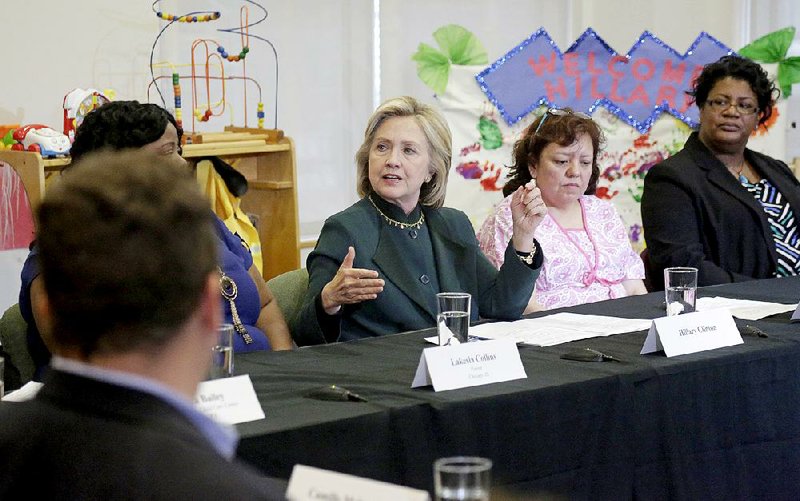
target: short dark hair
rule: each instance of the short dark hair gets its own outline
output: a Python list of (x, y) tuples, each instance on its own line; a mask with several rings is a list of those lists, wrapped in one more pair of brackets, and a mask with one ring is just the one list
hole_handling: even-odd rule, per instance
[(38, 232), (39, 258), (45, 287), (53, 315), (53, 338), (59, 346), (78, 348), (85, 357), (93, 353), (115, 353), (163, 345), (190, 316), (197, 306), (210, 274), (216, 269), (217, 256), (212, 213), (191, 172), (148, 152), (126, 150), (88, 154), (51, 187), (38, 210)]
[(528, 127), (514, 146), (512, 155), (514, 163), (510, 168), (506, 183), (503, 189), (504, 197), (512, 194), (517, 188), (526, 184), (532, 179), (529, 166), (538, 163), (542, 151), (551, 143), (567, 146), (574, 144), (582, 134), (588, 134), (591, 139), (593, 147), (592, 164), (592, 173), (585, 194), (590, 195), (595, 193), (600, 172), (597, 157), (604, 140), (604, 136), (599, 126), (591, 119), (574, 114), (570, 108), (563, 108), (564, 114), (553, 114), (546, 112)]
[(728, 55), (721, 58), (715, 62), (705, 65), (699, 76), (694, 80), (693, 88), (685, 93), (693, 98), (699, 109), (704, 106), (713, 87), (720, 80), (729, 77), (747, 82), (756, 96), (760, 113), (759, 124), (763, 124), (771, 117), (774, 105), (780, 94), (780, 90), (769, 77), (766, 71), (758, 64), (749, 59), (736, 55)]
[(140, 148), (157, 140), (164, 134), (168, 124), (175, 126), (180, 144), (183, 131), (169, 112), (155, 104), (132, 101), (113, 101), (88, 113), (76, 131), (74, 140), (70, 153), (73, 161), (77, 161), (84, 154), (101, 149), (117, 150), (131, 148)]

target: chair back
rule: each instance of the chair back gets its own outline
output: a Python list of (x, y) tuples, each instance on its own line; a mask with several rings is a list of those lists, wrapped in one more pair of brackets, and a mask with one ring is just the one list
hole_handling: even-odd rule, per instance
[(303, 268), (283, 273), (267, 281), (267, 283), (273, 294), (294, 338), (294, 326), (308, 285), (309, 277), (308, 272), (306, 268)]
[(643, 281), (647, 291), (650, 292), (656, 291), (652, 282), (652, 274), (651, 265), (649, 257), (649, 252), (647, 248), (643, 249), (639, 255), (643, 262), (645, 271), (645, 277)]
[(17, 303), (7, 309), (0, 320), (0, 340), (2, 344), (0, 351), (4, 359), (4, 372), (3, 377), (5, 392), (17, 389), (31, 380), (35, 371), (35, 365), (27, 346), (27, 323), (23, 318)]

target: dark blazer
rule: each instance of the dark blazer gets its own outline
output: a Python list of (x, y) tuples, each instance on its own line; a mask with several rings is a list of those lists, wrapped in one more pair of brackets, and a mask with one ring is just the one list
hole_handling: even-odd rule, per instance
[(166, 500), (193, 499), (284, 499), (285, 482), (264, 477), (242, 463), (230, 462), (217, 453), (192, 423), (173, 407), (152, 395), (51, 369), (45, 378), (45, 385), (32, 401), (20, 403), (0, 402), (0, 499), (162, 499)]
[[(655, 289), (663, 289), (663, 269), (672, 266), (690, 266), (698, 268), (698, 285), (702, 286), (771, 277), (775, 276), (777, 256), (770, 226), (765, 213), (759, 202), (749, 193), (701, 141), (696, 132), (691, 134), (682, 151), (653, 167), (645, 177), (641, 208), (645, 240), (649, 254), (651, 279)], [(796, 215), (800, 215), (800, 185), (785, 163), (746, 148), (745, 158), (757, 172), (775, 186), (792, 207)]]
[[(410, 260), (393, 244), (388, 232), (402, 231), (385, 223), (366, 198), (326, 220), (315, 250), (308, 256), (309, 285), (296, 325), (296, 341), (301, 345), (356, 339), (434, 327), (436, 323), (435, 291), (427, 291), (419, 286), (420, 272), (410, 268)], [(429, 231), (440, 291), (472, 293), (471, 320), (480, 318), (518, 319), (530, 299), (542, 261), (541, 250), (537, 248), (537, 259), (534, 270), (521, 262), (509, 243), (504, 266), (499, 271), (490, 263), (480, 249), (472, 226), (464, 213), (450, 208), (422, 208)], [(377, 299), (343, 307), (339, 315), (327, 316), (321, 311), (320, 294), (323, 287), (333, 278), (348, 250), (351, 245), (356, 251), (354, 267), (376, 270), (385, 282), (384, 289)]]

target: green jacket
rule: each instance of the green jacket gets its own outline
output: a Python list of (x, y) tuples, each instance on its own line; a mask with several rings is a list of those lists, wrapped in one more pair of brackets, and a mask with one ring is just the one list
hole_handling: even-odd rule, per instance
[[(387, 232), (401, 231), (386, 224), (368, 200), (364, 198), (352, 206), (328, 219), (321, 232), (316, 248), (308, 257), (309, 285), (295, 327), (295, 338), (300, 346), (370, 337), (436, 327), (436, 291), (427, 292), (419, 286), (420, 276), (407, 266), (408, 261), (391, 242)], [(452, 208), (435, 209), (422, 207), (431, 240), (440, 291), (453, 292), (468, 292), (472, 294), (471, 316), (473, 321), (483, 318), (510, 320), (518, 319), (528, 303), (541, 267), (542, 256), (539, 248), (534, 270), (519, 260), (510, 244), (506, 252), (505, 263), (498, 272), (479, 248), (473, 228), (465, 214)], [(377, 299), (343, 307), (338, 315), (328, 316), (322, 311), (319, 297), (322, 289), (335, 275), (350, 246), (356, 250), (354, 267), (376, 270), (385, 282), (384, 289)]]

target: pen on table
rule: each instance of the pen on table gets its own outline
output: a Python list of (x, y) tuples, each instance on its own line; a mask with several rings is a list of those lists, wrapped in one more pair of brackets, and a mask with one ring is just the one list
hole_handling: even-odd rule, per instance
[[(469, 340), (472, 341), (486, 341), (493, 340), (493, 338), (484, 337), (472, 335), (469, 335)], [(521, 346), (526, 346), (527, 344), (523, 341), (516, 341), (515, 343), (518, 347)], [(529, 345), (532, 346), (539, 346), (537, 345)]]
[(755, 326), (748, 324), (746, 324), (743, 329), (745, 334), (765, 338), (769, 337), (767, 333)]
[(603, 361), (620, 362), (622, 362), (620, 360), (612, 356), (591, 348), (586, 348), (586, 350), (596, 355), (602, 359)]
[(366, 402), (368, 400), (358, 394), (346, 389), (333, 385), (333, 388), (343, 392), (347, 399), (351, 401), (358, 402)]

